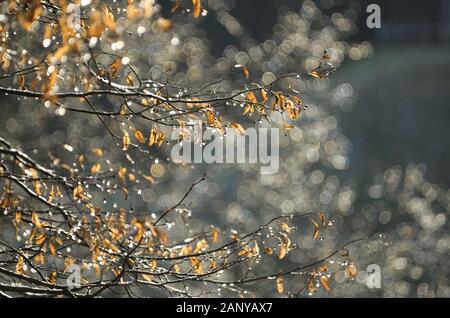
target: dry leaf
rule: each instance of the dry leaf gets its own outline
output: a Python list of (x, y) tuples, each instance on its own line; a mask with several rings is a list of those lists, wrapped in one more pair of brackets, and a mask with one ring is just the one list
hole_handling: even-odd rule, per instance
[(109, 65), (110, 72), (112, 77), (117, 77), (119, 71), (122, 65), (121, 59), (122, 58), (118, 57), (114, 60), (114, 62)]
[(91, 168), (91, 172), (92, 174), (96, 174), (96, 173), (100, 172), (101, 168), (101, 165), (98, 163), (94, 165)]
[(332, 290), (331, 289), (329, 284), (329, 280), (327, 276), (322, 276), (324, 275), (320, 276), (320, 281), (323, 287), (328, 291)]
[(196, 18), (200, 16), (201, 10), (201, 0), (192, 0), (193, 8), (193, 16)]
[(23, 74), (20, 74), (18, 77), (18, 88), (19, 90), (23, 90), (25, 87), (25, 78)]
[(23, 256), (20, 255), (18, 258), (18, 260), (16, 264), (16, 273), (22, 275), (24, 275), (24, 260)]
[(351, 264), (348, 264), (345, 270), (346, 276), (352, 278), (356, 277), (357, 273), (357, 271), (356, 267), (353, 263), (349, 263)]
[(248, 93), (247, 91), (247, 96), (248, 100), (252, 103), (257, 103), (257, 99), (256, 96), (253, 91), (249, 91)]
[(141, 131), (137, 130), (135, 130), (134, 135), (138, 141), (142, 144), (146, 143), (145, 142), (145, 138)]
[(156, 142), (158, 134), (156, 129), (157, 128), (153, 127), (150, 133), (149, 142), (148, 141), (148, 146), (152, 146)]
[[(104, 151), (100, 148), (95, 148), (91, 151), (98, 157), (102, 157), (104, 153)], [(81, 156), (80, 157), (81, 159)]]
[(56, 284), (57, 280), (57, 273), (54, 271), (50, 273), (48, 280), (51, 284)]
[(315, 280), (314, 282), (314, 277), (312, 277), (308, 280), (307, 287), (308, 291), (311, 293), (315, 292), (316, 291)]
[(37, 227), (36, 228), (40, 229), (42, 228), (42, 224), (37, 213), (36, 212), (32, 212), (32, 220), (33, 224)]
[(129, 135), (127, 131), (124, 131), (124, 134), (122, 142), (123, 142), (123, 150), (126, 151), (127, 151), (130, 144), (130, 139)]
[(218, 228), (213, 227), (215, 228), (212, 228), (211, 235), (212, 242), (215, 244), (218, 242), (219, 233), (217, 229)]
[(162, 31), (166, 31), (170, 29), (172, 27), (172, 23), (170, 19), (160, 18), (158, 20), (158, 24)]
[(276, 281), (277, 291), (280, 294), (282, 294), (284, 291), (283, 278), (281, 274), (279, 275), (278, 276)]
[(236, 123), (232, 123), (230, 126), (237, 132), (242, 135), (246, 134), (245, 133), (245, 131), (241, 124)]

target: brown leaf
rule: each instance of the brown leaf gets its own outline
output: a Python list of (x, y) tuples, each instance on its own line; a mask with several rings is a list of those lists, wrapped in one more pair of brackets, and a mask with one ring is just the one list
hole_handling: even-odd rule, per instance
[(200, 16), (201, 10), (201, 0), (192, 0), (193, 8), (193, 16), (196, 18)]
[(263, 103), (266, 101), (267, 101), (268, 97), (267, 91), (265, 89), (261, 89), (262, 104)]
[(149, 139), (148, 146), (152, 146), (157, 140), (158, 133), (155, 127), (154, 126), (151, 130)]
[(101, 168), (101, 165), (98, 163), (94, 165), (91, 168), (91, 172), (92, 174), (96, 174), (96, 173), (100, 172)]
[(158, 20), (158, 24), (162, 31), (166, 31), (170, 29), (172, 27), (172, 23), (170, 19), (160, 18)]
[(211, 233), (211, 238), (213, 243), (216, 244), (218, 241), (219, 233), (217, 229), (218, 228), (213, 227)]
[(249, 91), (248, 93), (247, 91), (247, 96), (248, 100), (252, 103), (257, 103), (257, 99), (256, 96), (253, 91)]
[(329, 284), (329, 280), (327, 276), (322, 275), (321, 277), (320, 275), (320, 281), (323, 287), (328, 291), (332, 290), (331, 289)]
[(42, 228), (42, 224), (37, 213), (36, 212), (32, 212), (32, 220), (33, 224), (37, 227), (36, 228), (40, 229)]
[(22, 275), (24, 275), (24, 260), (23, 256), (20, 255), (18, 258), (18, 260), (16, 264), (16, 273)]
[(246, 134), (245, 133), (245, 131), (241, 124), (236, 123), (232, 123), (230, 126), (237, 132), (242, 135)]
[(104, 151), (100, 148), (95, 148), (91, 151), (98, 157), (102, 157), (104, 153)]
[(352, 278), (356, 277), (357, 273), (357, 271), (356, 267), (353, 263), (349, 263), (351, 264), (348, 264), (345, 270), (346, 276)]
[(123, 145), (123, 150), (126, 151), (127, 151), (130, 144), (130, 139), (129, 135), (127, 131), (124, 131), (123, 140), (122, 139)]
[(135, 130), (134, 135), (138, 141), (142, 144), (146, 143), (145, 142), (145, 138), (141, 131), (137, 130)]
[(105, 6), (103, 9), (103, 14), (102, 16), (104, 25), (111, 31), (115, 31), (116, 27), (115, 20), (115, 18), (113, 14), (109, 9), (109, 8)]
[(314, 282), (314, 277), (312, 277), (308, 280), (307, 287), (308, 291), (311, 293), (315, 292), (316, 291), (315, 280)]
[(118, 73), (119, 72), (122, 65), (121, 59), (122, 58), (118, 57), (114, 60), (114, 62), (109, 65), (110, 72), (112, 77), (117, 77)]
[(23, 90), (25, 87), (25, 78), (23, 74), (20, 74), (18, 77), (18, 88), (19, 90)]
[(281, 274), (279, 275), (278, 276), (276, 281), (277, 291), (280, 295), (281, 294), (285, 291), (284, 290), (283, 278)]
[(310, 219), (313, 224), (314, 229), (313, 230), (313, 238), (315, 241), (318, 237), (319, 233), (319, 227), (318, 225), (314, 220)]

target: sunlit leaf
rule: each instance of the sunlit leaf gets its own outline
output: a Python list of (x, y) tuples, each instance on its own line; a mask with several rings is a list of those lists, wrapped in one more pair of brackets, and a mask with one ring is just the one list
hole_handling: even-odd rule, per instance
[(128, 150), (130, 143), (130, 137), (127, 131), (125, 129), (122, 141), (123, 145), (123, 150), (126, 151)]
[(246, 134), (245, 133), (245, 131), (243, 127), (238, 123), (232, 123), (230, 126), (237, 132), (242, 135)]
[(192, 0), (193, 8), (193, 16), (196, 18), (200, 16), (201, 10), (201, 0)]
[(323, 275), (321, 276), (320, 277), (320, 281), (323, 287), (328, 291), (332, 290), (331, 289), (329, 284), (329, 280), (327, 276)]
[(134, 135), (137, 140), (142, 144), (145, 144), (145, 140), (146, 141), (144, 136), (142, 132), (138, 130), (135, 130)]
[(283, 277), (281, 274), (277, 276), (276, 282), (277, 292), (280, 294), (284, 293), (284, 286), (283, 281)]

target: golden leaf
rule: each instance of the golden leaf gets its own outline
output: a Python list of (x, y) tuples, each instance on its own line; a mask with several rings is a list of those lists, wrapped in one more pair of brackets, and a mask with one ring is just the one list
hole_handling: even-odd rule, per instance
[(49, 243), (49, 247), (51, 254), (52, 255), (54, 255), (52, 256), (56, 255), (56, 247), (54, 243), (52, 242)]
[(214, 112), (208, 111), (206, 113), (208, 122), (210, 126), (214, 126), (216, 122), (216, 119), (213, 113)]
[(291, 241), (287, 235), (285, 233), (281, 232), (280, 242), (280, 250), (279, 259), (280, 259), (284, 258), (287, 253), (288, 252), (291, 245)]
[(278, 276), (276, 282), (277, 291), (280, 295), (281, 294), (285, 291), (284, 290), (283, 278), (281, 274), (279, 275)]
[(101, 157), (103, 156), (104, 152), (101, 148), (94, 148), (92, 151), (96, 156)]
[(130, 86), (133, 86), (134, 85), (134, 81), (132, 76), (131, 75), (127, 75), (126, 80), (127, 80), (127, 84)]
[(115, 31), (116, 27), (115, 20), (113, 13), (105, 6), (103, 9), (103, 16), (102, 14), (104, 24), (109, 30), (114, 31)]
[(242, 135), (246, 134), (245, 133), (245, 131), (241, 124), (236, 123), (232, 123), (230, 126), (237, 132)]
[(201, 10), (201, 0), (192, 0), (193, 8), (193, 16), (196, 18), (200, 16)]
[(127, 18), (130, 20), (134, 20), (141, 17), (142, 12), (141, 11), (141, 10), (129, 1), (129, 3), (127, 7)]
[(121, 58), (117, 57), (114, 61), (114, 62), (109, 65), (109, 67), (111, 74), (112, 77), (117, 77), (119, 71), (122, 65)]
[(151, 176), (150, 175), (146, 176), (148, 175), (143, 175), (143, 176), (148, 182), (153, 183), (154, 183), (155, 179)]
[(177, 11), (177, 10), (181, 5), (181, 0), (176, 0), (174, 4), (173, 3), (170, 11), (172, 13), (173, 13)]
[(313, 230), (313, 238), (315, 241), (318, 237), (319, 233), (319, 227), (318, 225), (314, 220), (310, 219), (313, 224), (314, 229)]
[(29, 0), (31, 1), (27, 1), (27, 6), (26, 10), (24, 10), (17, 15), (18, 20), (23, 29), (24, 29), (28, 32), (30, 32), (32, 28), (33, 23), (42, 13), (42, 6), (40, 0)]
[(16, 211), (15, 216), (15, 220), (14, 218), (16, 225), (19, 225), (21, 223), (22, 219), (22, 212), (18, 211)]
[(285, 122), (284, 127), (284, 129), (287, 130), (293, 129), (295, 126), (290, 124), (286, 124)]
[(23, 256), (20, 255), (18, 258), (18, 260), (16, 264), (16, 273), (22, 275), (24, 275), (24, 260)]
[(91, 172), (92, 174), (96, 174), (96, 173), (100, 172), (101, 168), (101, 165), (98, 163), (94, 165), (91, 168)]
[(329, 284), (329, 280), (327, 276), (322, 275), (321, 277), (320, 275), (320, 281), (323, 287), (328, 291), (332, 290), (331, 289)]
[(247, 96), (248, 100), (252, 103), (257, 103), (257, 99), (256, 96), (253, 91), (249, 91), (248, 93), (247, 91)]
[(290, 226), (286, 223), (282, 223), (281, 226), (282, 229), (288, 233), (290, 233), (292, 230)]
[(211, 238), (213, 243), (216, 244), (218, 242), (219, 232), (217, 229), (218, 228), (213, 227), (211, 233)]
[(160, 18), (158, 20), (158, 24), (162, 31), (166, 31), (170, 29), (172, 27), (172, 23), (170, 19)]
[(243, 115), (244, 115), (250, 112), (250, 114), (253, 114), (254, 110), (253, 106), (249, 104), (246, 104), (244, 108), (244, 110)]
[(119, 177), (123, 180), (125, 181), (125, 174), (127, 170), (127, 168), (123, 167), (121, 167), (118, 172)]
[(123, 150), (126, 151), (127, 151), (130, 144), (130, 139), (129, 135), (127, 131), (124, 131), (123, 140), (122, 139), (123, 145)]
[(326, 219), (324, 214), (323, 213), (319, 213), (319, 217), (321, 221), (322, 226), (324, 227), (326, 224)]
[(131, 182), (135, 182), (136, 180), (136, 176), (134, 174), (130, 173), (129, 172), (128, 177)]
[(153, 278), (153, 275), (149, 274), (142, 274), (143, 277), (146, 281), (151, 282), (152, 282)]
[(313, 77), (315, 78), (319, 78), (321, 77), (320, 73), (315, 70), (312, 71), (308, 73), (308, 74)]
[(145, 138), (141, 131), (137, 130), (135, 130), (134, 135), (138, 141), (142, 144), (146, 143), (145, 142)]
[(149, 139), (148, 146), (152, 146), (157, 141), (157, 137), (158, 135), (157, 131), (155, 127), (154, 126), (151, 130)]
[(39, 246), (40, 246), (45, 242), (46, 238), (46, 236), (42, 233), (38, 235), (35, 239), (35, 244)]
[(32, 221), (35, 226), (39, 229), (43, 228), (42, 227), (42, 224), (37, 213), (36, 212), (32, 212)]
[(263, 103), (266, 101), (267, 101), (268, 97), (267, 92), (265, 89), (261, 89), (262, 104)]
[(144, 227), (142, 223), (138, 220), (133, 218), (132, 223), (136, 228), (136, 233), (134, 237), (134, 241), (139, 242), (143, 236), (144, 234)]
[(314, 277), (312, 277), (308, 280), (307, 287), (308, 291), (311, 293), (315, 292), (316, 290), (315, 282), (314, 281)]
[(25, 87), (25, 78), (23, 74), (20, 74), (18, 77), (18, 88), (19, 90), (23, 90)]
[(124, 187), (121, 188), (124, 193), (124, 197), (125, 195), (124, 199), (127, 200), (128, 198), (128, 189)]
[(357, 271), (356, 266), (352, 263), (351, 263), (347, 265), (345, 270), (346, 276), (352, 278), (356, 277), (357, 273)]
[(57, 275), (56, 271), (54, 271), (50, 273), (48, 280), (51, 284), (56, 284), (57, 280)]

